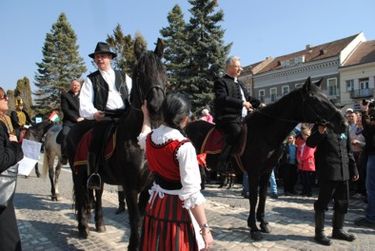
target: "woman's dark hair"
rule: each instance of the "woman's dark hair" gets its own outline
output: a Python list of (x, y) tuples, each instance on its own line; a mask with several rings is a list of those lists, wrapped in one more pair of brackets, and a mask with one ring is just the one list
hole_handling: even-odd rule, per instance
[(4, 89), (1, 87), (0, 88), (0, 94), (2, 97), (5, 93)]
[(165, 124), (170, 127), (177, 129), (181, 129), (180, 126), (181, 121), (185, 118), (185, 117), (190, 115), (191, 105), (191, 104), (185, 94), (179, 93), (170, 93), (172, 94), (168, 94), (163, 103), (162, 107), (163, 119)]

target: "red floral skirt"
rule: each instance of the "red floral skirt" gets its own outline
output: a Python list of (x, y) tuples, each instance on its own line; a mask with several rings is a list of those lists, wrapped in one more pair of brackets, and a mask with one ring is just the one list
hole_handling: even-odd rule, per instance
[(146, 208), (146, 215), (144, 218), (141, 241), (141, 250), (146, 251), (156, 250), (165, 251), (186, 251), (184, 250), (194, 251), (198, 250), (194, 229), (188, 210), (182, 207), (182, 202), (177, 195), (172, 195), (164, 194), (164, 198), (160, 198), (157, 192), (155, 192), (152, 197)]

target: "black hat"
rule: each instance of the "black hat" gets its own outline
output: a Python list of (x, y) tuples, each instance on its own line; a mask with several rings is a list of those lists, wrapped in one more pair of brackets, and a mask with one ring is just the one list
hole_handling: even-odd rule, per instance
[(89, 57), (94, 58), (95, 56), (95, 54), (108, 54), (112, 55), (112, 58), (114, 58), (118, 55), (117, 54), (111, 51), (109, 45), (106, 43), (102, 42), (98, 42), (95, 49), (94, 53), (89, 54)]

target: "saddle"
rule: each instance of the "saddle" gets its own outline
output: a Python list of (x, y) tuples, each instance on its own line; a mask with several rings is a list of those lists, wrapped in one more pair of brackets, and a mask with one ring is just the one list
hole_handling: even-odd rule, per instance
[[(207, 134), (202, 144), (200, 151), (200, 153), (216, 154), (220, 153), (224, 149), (225, 143), (224, 135), (223, 131), (215, 127), (213, 127)], [(247, 129), (247, 127), (242, 124), (241, 127), (240, 139), (236, 145), (234, 145), (234, 148), (232, 152), (232, 155), (242, 155), (246, 145)]]
[[(73, 165), (75, 169), (79, 168), (79, 166), (86, 165), (88, 165), (88, 154), (90, 145), (92, 141), (93, 135), (93, 130), (92, 129), (87, 132), (84, 135), (81, 139), (77, 147), (74, 159), (74, 161)], [(104, 160), (108, 160), (113, 154), (114, 150), (116, 146), (116, 139), (117, 129), (112, 129), (105, 139), (106, 144), (105, 145), (103, 153), (104, 155)]]
[[(206, 166), (205, 158), (207, 154), (218, 154), (222, 152), (225, 146), (224, 132), (214, 126), (207, 134), (203, 142), (200, 150), (198, 156), (198, 161), (201, 166)], [(247, 133), (247, 127), (243, 123), (241, 126), (241, 131), (238, 143), (234, 147), (232, 153), (232, 157), (234, 157), (238, 165), (243, 172), (244, 168), (240, 158), (244, 152), (246, 145)]]

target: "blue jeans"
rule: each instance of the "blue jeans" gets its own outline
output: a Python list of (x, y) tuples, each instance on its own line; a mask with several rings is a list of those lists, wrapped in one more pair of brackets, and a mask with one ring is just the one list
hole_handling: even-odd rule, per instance
[(272, 194), (276, 194), (278, 193), (277, 188), (276, 178), (275, 177), (274, 170), (272, 170), (272, 171), (269, 182), (270, 182), (270, 186), (271, 192)]
[(366, 218), (370, 221), (374, 223), (375, 223), (375, 155), (369, 155), (368, 158), (367, 163), (366, 186), (367, 190), (368, 202), (366, 213)]

